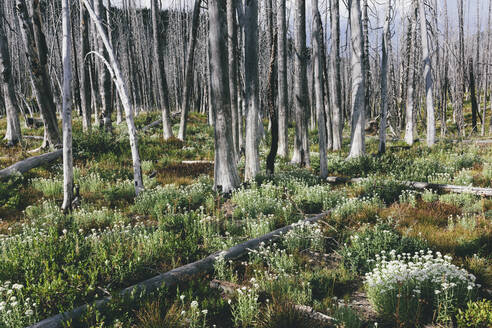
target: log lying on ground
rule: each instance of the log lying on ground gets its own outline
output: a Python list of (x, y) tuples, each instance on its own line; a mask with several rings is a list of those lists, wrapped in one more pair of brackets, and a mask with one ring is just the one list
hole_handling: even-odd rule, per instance
[(4, 180), (17, 174), (22, 174), (32, 169), (48, 163), (54, 161), (62, 156), (62, 149), (51, 152), (43, 154), (38, 156), (34, 156), (18, 162), (4, 169), (0, 170), (0, 180)]
[(214, 164), (214, 161), (202, 160), (192, 160), (188, 161), (183, 161), (180, 163), (186, 165), (201, 164)]
[[(160, 126), (162, 123), (162, 119), (161, 119), (154, 121), (149, 124), (145, 126), (138, 130), (141, 132), (143, 132), (150, 129), (154, 127)], [(172, 119), (175, 119), (180, 116), (181, 112), (174, 112), (176, 113), (172, 113), (171, 116)]]
[[(483, 188), (467, 186), (462, 186), (443, 184), (439, 184), (423, 182), (403, 181), (402, 183), (412, 188), (419, 189), (419, 190), (430, 189), (440, 191), (456, 193), (465, 193), (488, 197), (492, 197), (492, 188)], [(363, 181), (363, 178), (357, 178), (335, 177), (327, 177), (326, 180), (329, 183), (337, 184), (342, 183), (357, 183)]]
[[(214, 263), (219, 256), (223, 256), (226, 261), (231, 260), (235, 260), (247, 254), (249, 250), (256, 249), (262, 243), (269, 242), (278, 238), (292, 229), (294, 225), (289, 225), (273, 231), (258, 238), (252, 239), (232, 247), (225, 251), (214, 253), (203, 259), (180, 267), (159, 275), (127, 288), (120, 292), (122, 296), (141, 293), (139, 292), (148, 293), (154, 291), (164, 285), (171, 288), (180, 282), (184, 282), (197, 275), (212, 272)], [(77, 320), (85, 313), (89, 305), (88, 304), (77, 307), (71, 311), (53, 316), (31, 326), (29, 328), (58, 328), (62, 327), (63, 322), (67, 320)], [(328, 213), (324, 213), (305, 219), (304, 222), (314, 223), (326, 217)], [(99, 309), (110, 301), (112, 297), (107, 297), (90, 304)]]

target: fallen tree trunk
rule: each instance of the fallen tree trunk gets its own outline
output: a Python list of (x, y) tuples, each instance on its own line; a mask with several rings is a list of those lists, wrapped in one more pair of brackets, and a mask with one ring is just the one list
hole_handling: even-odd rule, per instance
[[(120, 295), (124, 296), (132, 294), (136, 295), (141, 292), (146, 293), (154, 291), (164, 285), (168, 288), (174, 286), (180, 282), (186, 281), (199, 274), (204, 274), (212, 271), (214, 263), (219, 256), (223, 256), (226, 261), (231, 260), (235, 260), (247, 254), (249, 250), (256, 249), (262, 242), (265, 243), (277, 239), (282, 235), (286, 233), (293, 228), (293, 224), (273, 231), (258, 238), (252, 239), (232, 247), (225, 251), (214, 253), (203, 259), (180, 267), (159, 275), (127, 288), (122, 291)], [(63, 326), (63, 322), (67, 320), (76, 320), (82, 316), (86, 311), (89, 305), (85, 304), (67, 312), (53, 316), (31, 326), (29, 328), (59, 328)], [(108, 297), (95, 301), (91, 306), (99, 309), (110, 301), (112, 297)], [(324, 218), (329, 213), (324, 213), (305, 219), (304, 222), (314, 223)]]
[[(440, 191), (456, 193), (465, 193), (488, 197), (492, 197), (492, 188), (485, 188), (466, 186), (461, 186), (445, 184), (441, 184), (422, 182), (407, 181), (403, 181), (402, 183), (412, 188), (420, 190), (429, 189)], [(346, 183), (357, 183), (363, 181), (363, 178), (354, 178), (338, 177), (332, 176), (334, 177), (327, 177), (326, 180), (329, 183), (335, 184)]]
[(0, 180), (6, 179), (18, 174), (22, 174), (32, 169), (48, 163), (54, 161), (62, 156), (62, 149), (51, 152), (43, 154), (38, 156), (34, 156), (18, 162), (4, 169), (0, 170)]

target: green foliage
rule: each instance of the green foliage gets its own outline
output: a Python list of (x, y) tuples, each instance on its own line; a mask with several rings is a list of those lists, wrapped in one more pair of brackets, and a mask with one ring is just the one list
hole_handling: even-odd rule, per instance
[(459, 328), (463, 328), (467, 327), (472, 328), (485, 328), (492, 327), (492, 301), (483, 299), (478, 301), (473, 302), (471, 301), (467, 303), (467, 308), (463, 310), (459, 309), (456, 317), (457, 319), (457, 323)]
[(414, 238), (403, 237), (392, 228), (386, 224), (378, 224), (372, 228), (365, 228), (362, 231), (351, 236), (349, 244), (344, 244), (341, 250), (342, 260), (343, 265), (350, 271), (363, 274), (373, 269), (376, 264), (375, 258), (377, 254), (388, 252), (395, 250), (398, 254), (405, 253), (411, 253), (426, 248), (425, 242)]

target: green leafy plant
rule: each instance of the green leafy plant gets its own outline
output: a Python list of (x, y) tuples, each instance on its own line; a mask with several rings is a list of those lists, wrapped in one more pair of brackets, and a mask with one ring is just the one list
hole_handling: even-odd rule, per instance
[(483, 299), (478, 301), (473, 302), (471, 301), (467, 303), (466, 310), (458, 309), (458, 313), (456, 317), (458, 326), (460, 328), (487, 328), (492, 327), (492, 301)]

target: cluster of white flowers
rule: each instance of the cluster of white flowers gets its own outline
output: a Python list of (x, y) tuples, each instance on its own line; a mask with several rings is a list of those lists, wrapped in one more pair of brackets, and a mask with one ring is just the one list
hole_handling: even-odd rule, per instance
[(320, 224), (307, 222), (308, 221), (299, 220), (297, 223), (293, 224), (293, 228), (289, 231), (283, 236), (283, 240), (284, 244), (290, 252), (297, 250), (300, 251), (308, 249), (321, 252), (324, 251), (324, 236), (319, 225)]
[(10, 281), (6, 281), (0, 284), (0, 327), (15, 327), (20, 324), (27, 325), (33, 323), (37, 319), (35, 316), (37, 305), (29, 297), (25, 298), (23, 294), (23, 290), (24, 286), (22, 284), (14, 283)]
[(389, 259), (385, 254), (377, 255), (376, 260), (378, 263), (373, 271), (365, 274), (365, 281), (368, 288), (377, 288), (383, 293), (387, 290), (398, 288), (399, 284), (409, 281), (416, 282), (418, 285), (431, 283), (433, 286), (437, 286), (449, 287), (452, 283), (454, 288), (459, 284), (472, 289), (476, 287), (475, 280), (475, 276), (460, 268), (452, 264), (450, 256), (442, 256), (441, 252), (436, 252), (434, 257), (433, 252), (429, 250), (427, 253), (422, 250), (413, 255), (409, 253), (398, 254), (394, 251), (389, 252)]

